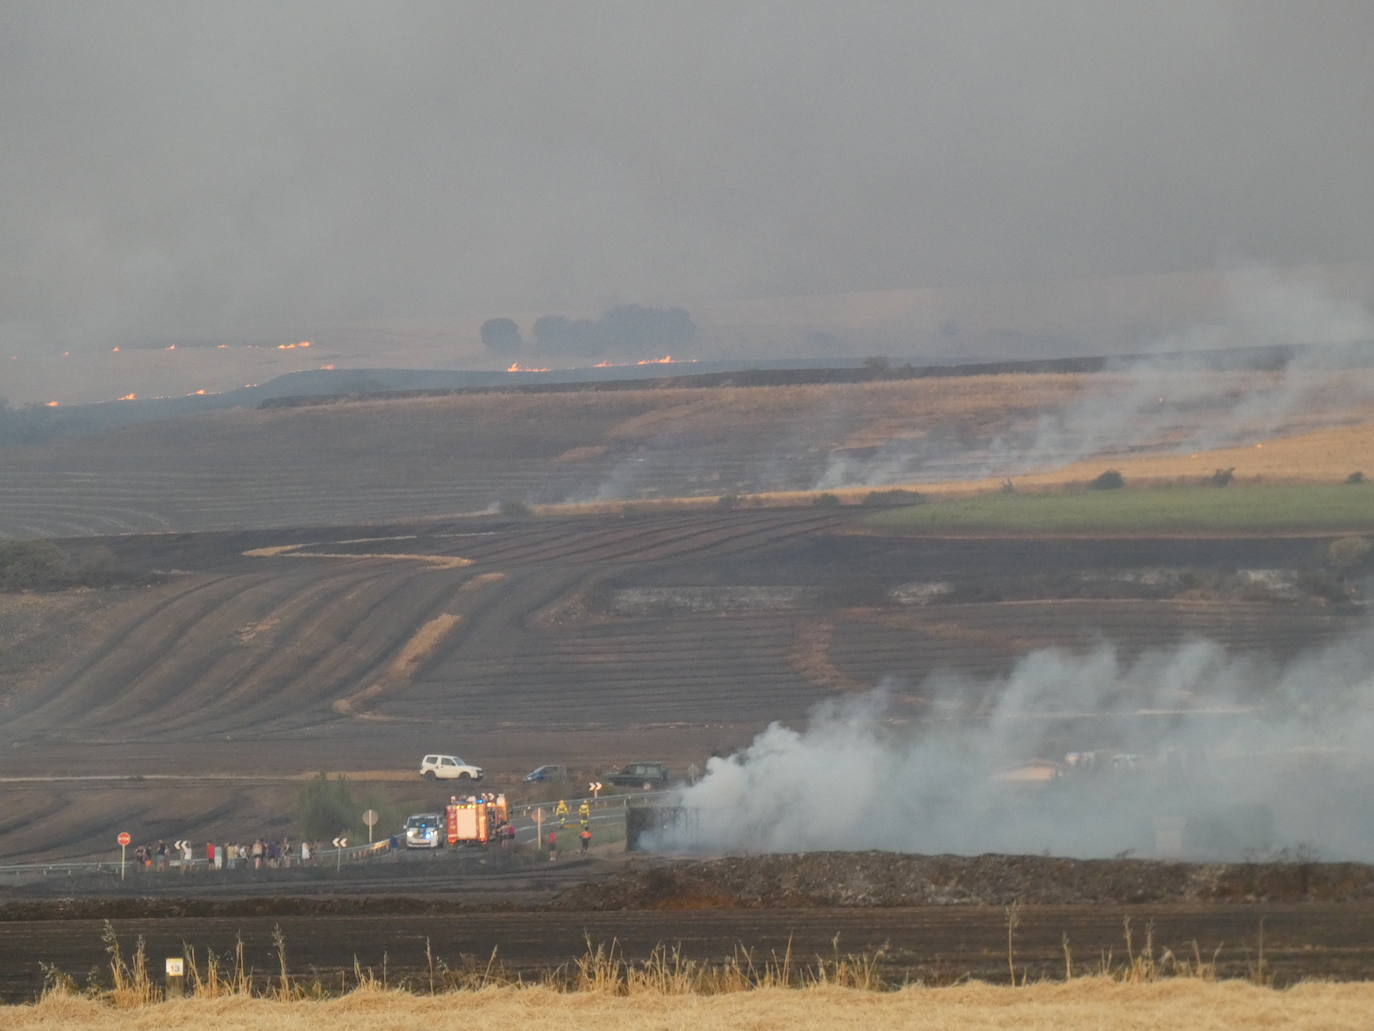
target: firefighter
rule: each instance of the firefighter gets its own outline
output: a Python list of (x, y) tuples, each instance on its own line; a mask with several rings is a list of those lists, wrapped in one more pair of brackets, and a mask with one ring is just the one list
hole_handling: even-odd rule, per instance
[(581, 824), (585, 827), (590, 822), (591, 808), (588, 800), (583, 800), (579, 807), (578, 813)]
[(555, 808), (554, 813), (555, 817), (560, 825), (565, 825), (569, 814), (569, 807), (566, 800), (560, 800)]

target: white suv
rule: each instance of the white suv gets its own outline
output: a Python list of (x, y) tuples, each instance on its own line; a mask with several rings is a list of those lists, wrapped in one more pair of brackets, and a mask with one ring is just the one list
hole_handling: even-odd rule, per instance
[(466, 764), (462, 758), (452, 755), (431, 754), (424, 757), (420, 767), (420, 774), (427, 779), (456, 779), (462, 781), (481, 781), (484, 777), (484, 770), (479, 767)]

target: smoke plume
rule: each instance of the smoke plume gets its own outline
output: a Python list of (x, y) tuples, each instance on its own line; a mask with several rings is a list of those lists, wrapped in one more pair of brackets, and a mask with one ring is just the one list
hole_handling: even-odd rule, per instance
[(1374, 624), (1342, 642), (1280, 665), (1260, 656), (1232, 654), (1204, 639), (1127, 658), (1109, 643), (1081, 655), (1058, 649), (1031, 652), (1002, 680), (986, 682), (940, 678), (924, 685), (927, 718), (904, 721), (893, 687), (820, 708), (802, 731), (774, 723), (738, 754), (709, 760), (703, 780), (681, 792), (681, 804), (693, 817), (660, 834), (658, 847), (772, 851), (872, 848), (929, 853), (1042, 852), (1089, 858), (1131, 853), (1239, 858), (1301, 847), (1327, 857), (1374, 859), (1374, 809), (1368, 802), (1370, 735), (1374, 722)]

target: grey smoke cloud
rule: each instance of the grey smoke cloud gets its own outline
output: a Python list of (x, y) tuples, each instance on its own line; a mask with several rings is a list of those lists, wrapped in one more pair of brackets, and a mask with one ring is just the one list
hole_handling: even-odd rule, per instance
[[(1197, 640), (1127, 658), (1108, 642), (1084, 654), (1055, 649), (1031, 652), (1003, 679), (983, 683), (938, 677), (923, 686), (936, 715), (919, 725), (897, 719), (886, 690), (821, 708), (801, 731), (774, 723), (735, 756), (710, 759), (702, 782), (681, 791), (681, 804), (699, 812), (689, 829), (669, 832), (656, 842), (660, 847), (774, 851), (874, 848), (932, 853), (1041, 852), (1084, 857), (1155, 851), (1158, 827), (1187, 825), (1184, 851), (1237, 858), (1248, 850), (1313, 848), (1329, 858), (1374, 857), (1374, 815), (1367, 806), (1374, 708), (1374, 626), (1338, 644), (1310, 652), (1281, 667), (1258, 654), (1233, 654), (1212, 642)], [(1050, 786), (1021, 786), (998, 776), (1028, 759), (1064, 760), (1068, 752), (1097, 752), (1095, 768), (1070, 767)]]
[(1210, 268), (1239, 252), (1281, 264), (1374, 259), (1374, 210), (1366, 201), (1374, 128), (1365, 111), (1374, 76), (1367, 54), (1374, 9), (1360, 3), (1042, 4), (504, 4), (303, 0), (292, 3), (143, 0), (137, 3), (8, 3), (0, 13), (0, 182), (0, 349), (19, 355), (191, 334), (310, 334), (316, 326), (420, 318), (477, 323), (491, 315), (602, 309), (629, 302), (697, 309), (696, 300), (983, 284)]

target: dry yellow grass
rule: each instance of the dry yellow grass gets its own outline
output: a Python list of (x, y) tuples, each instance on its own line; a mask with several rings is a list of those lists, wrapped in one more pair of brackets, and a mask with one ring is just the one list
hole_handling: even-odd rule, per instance
[(366, 988), (336, 999), (286, 1002), (237, 996), (184, 1000), (117, 1009), (102, 1001), (57, 993), (29, 1006), (0, 1007), (0, 1025), (12, 1031), (100, 1031), (117, 1026), (126, 1031), (163, 1031), (167, 1027), (258, 1028), (267, 1031), (373, 1031), (416, 1028), (467, 1030), (476, 1027), (509, 1027), (529, 1031), (561, 1031), (582, 1026), (605, 1031), (714, 1031), (718, 1029), (907, 1029), (911, 1031), (1076, 1031), (1080, 1029), (1213, 1031), (1267, 1027), (1298, 1031), (1362, 1031), (1370, 1027), (1374, 1004), (1374, 983), (1304, 984), (1283, 991), (1244, 983), (1182, 979), (1127, 985), (1103, 977), (1011, 988), (974, 983), (945, 988), (914, 987), (888, 993), (824, 986), (796, 989), (769, 988), (723, 995), (672, 995), (644, 992), (624, 996), (592, 991), (565, 994), (549, 988), (498, 987), (426, 997)]
[(316, 559), (345, 559), (349, 560), (372, 559), (418, 562), (446, 569), (457, 569), (470, 566), (472, 561), (464, 557), (428, 554), (416, 554), (396, 552), (365, 553), (301, 551), (310, 544), (267, 546), (242, 552), (245, 557), (263, 558), (282, 557)]

